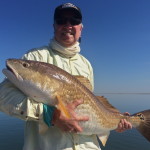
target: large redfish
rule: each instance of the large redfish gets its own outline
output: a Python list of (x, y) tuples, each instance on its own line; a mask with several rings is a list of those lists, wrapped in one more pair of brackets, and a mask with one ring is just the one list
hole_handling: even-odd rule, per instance
[(35, 61), (24, 60), (14, 59), (8, 59), (6, 62), (7, 69), (4, 69), (3, 72), (8, 79), (18, 88), (29, 97), (38, 102), (41, 102), (45, 104), (55, 106), (62, 110), (67, 117), (71, 117), (65, 106), (65, 105), (78, 99), (82, 99), (84, 102), (80, 105), (75, 110), (78, 115), (85, 116), (89, 116), (89, 120), (84, 122), (80, 122), (81, 127), (83, 128), (83, 132), (79, 134), (95, 134), (100, 135), (100, 139), (104, 138), (103, 143), (104, 145), (111, 130), (116, 129), (121, 118), (127, 119), (146, 139), (150, 141), (150, 110), (146, 110), (135, 114), (130, 116), (126, 116), (120, 113), (117, 109), (110, 105), (106, 99), (102, 97), (98, 97), (93, 94), (90, 90), (75, 77), (71, 75), (65, 71), (51, 64)]

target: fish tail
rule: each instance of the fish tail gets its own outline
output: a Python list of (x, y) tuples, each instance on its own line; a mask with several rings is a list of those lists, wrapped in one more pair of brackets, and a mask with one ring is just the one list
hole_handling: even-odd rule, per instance
[(150, 141), (150, 109), (148, 110), (147, 110), (134, 114), (133, 116), (139, 117), (140, 121), (139, 125), (137, 126), (136, 127), (137, 130), (149, 141)]

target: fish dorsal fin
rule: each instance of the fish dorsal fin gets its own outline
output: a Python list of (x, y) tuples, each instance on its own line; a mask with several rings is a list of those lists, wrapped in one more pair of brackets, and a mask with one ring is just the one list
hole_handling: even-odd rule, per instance
[(105, 146), (109, 136), (110, 132), (108, 132), (104, 135), (98, 135), (98, 137), (101, 142), (103, 146)]
[(104, 106), (113, 112), (115, 112), (119, 113), (119, 110), (117, 109), (109, 103), (107, 99), (103, 96), (96, 96), (98, 100), (102, 103), (103, 103)]
[(85, 86), (91, 91), (92, 91), (92, 86), (89, 80), (89, 79), (86, 78), (86, 77), (78, 75), (73, 76), (75, 77)]

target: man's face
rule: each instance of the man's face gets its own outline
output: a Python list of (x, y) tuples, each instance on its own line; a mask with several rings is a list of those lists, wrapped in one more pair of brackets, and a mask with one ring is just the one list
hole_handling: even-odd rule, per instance
[[(79, 19), (75, 16), (74, 12), (70, 11), (64, 11), (59, 18), (55, 20), (54, 25), (54, 32), (55, 30), (54, 34), (56, 41), (58, 41), (62, 46), (67, 47), (71, 46), (77, 42), (81, 34), (82, 29), (82, 25), (80, 19)], [(80, 22), (80, 24), (77, 23)]]

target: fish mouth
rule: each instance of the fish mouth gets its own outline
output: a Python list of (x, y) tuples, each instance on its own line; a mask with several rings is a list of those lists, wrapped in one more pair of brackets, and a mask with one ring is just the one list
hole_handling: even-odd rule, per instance
[(10, 63), (9, 65), (9, 60), (6, 61), (6, 66), (7, 70), (13, 74), (15, 77), (16, 75), (16, 73), (14, 69), (13, 70), (13, 66), (12, 68)]
[(7, 70), (14, 74), (15, 76), (15, 73), (13, 69), (7, 64), (6, 65)]
[(9, 75), (16, 77), (17, 79), (18, 74), (15, 70), (14, 68), (13, 70), (13, 66), (12, 68), (10, 63), (9, 65), (9, 60), (7, 60), (6, 63), (6, 68), (3, 69), (3, 73), (4, 73), (6, 77), (11, 76)]

